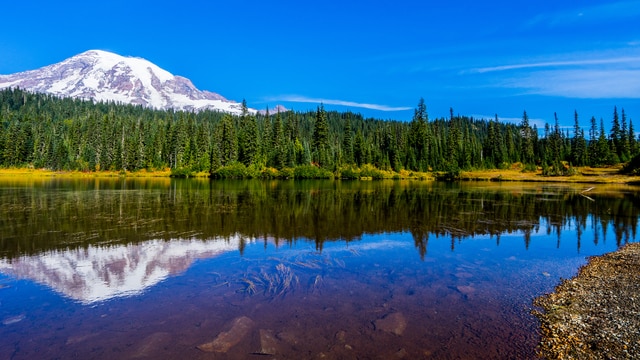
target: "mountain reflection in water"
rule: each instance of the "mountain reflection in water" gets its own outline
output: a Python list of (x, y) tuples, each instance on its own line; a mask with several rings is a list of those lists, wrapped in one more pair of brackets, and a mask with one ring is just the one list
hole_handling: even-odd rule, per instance
[(0, 273), (0, 352), (16, 359), (69, 357), (84, 358), (209, 358), (222, 333), (237, 334), (225, 347), (225, 358), (240, 359), (267, 353), (280, 358), (423, 358), (535, 358), (537, 321), (529, 314), (532, 298), (552, 290), (561, 277), (571, 277), (588, 256), (610, 251), (625, 243), (635, 241), (640, 204), (637, 189), (626, 186), (597, 186), (585, 196), (586, 186), (512, 183), (452, 184), (395, 181), (363, 182), (216, 181), (153, 179), (39, 179), (24, 181), (0, 179)]
[(225, 252), (237, 250), (239, 242), (237, 238), (234, 239), (204, 242), (200, 240), (175, 239), (170, 241), (153, 240), (135, 244), (98, 246), (92, 245), (82, 248), (63, 250), (55, 250), (37, 255), (25, 256), (10, 260), (0, 260), (0, 272), (22, 279), (28, 279), (47, 286), (68, 297), (86, 304), (110, 299), (114, 297), (140, 294), (144, 289), (153, 286), (171, 275), (177, 275), (188, 269), (196, 259), (210, 258)]

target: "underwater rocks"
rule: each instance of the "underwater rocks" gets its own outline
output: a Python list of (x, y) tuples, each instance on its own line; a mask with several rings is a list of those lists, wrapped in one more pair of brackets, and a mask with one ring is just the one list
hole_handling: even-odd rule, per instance
[(133, 355), (132, 358), (146, 358), (150, 357), (157, 356), (157, 351), (164, 347), (172, 341), (172, 335), (166, 332), (157, 332), (150, 335), (141, 341)]
[(406, 319), (402, 313), (398, 312), (388, 314), (374, 322), (376, 330), (380, 330), (389, 333), (401, 336), (406, 328), (407, 324)]
[(264, 355), (274, 355), (278, 353), (279, 345), (279, 340), (276, 338), (271, 330), (260, 329), (259, 333), (260, 335), (260, 341), (261, 347), (258, 353)]
[(240, 342), (250, 331), (253, 328), (254, 324), (253, 320), (245, 316), (235, 318), (232, 322), (229, 330), (221, 332), (213, 341), (196, 346), (198, 349), (205, 352), (218, 352), (225, 353), (232, 347)]

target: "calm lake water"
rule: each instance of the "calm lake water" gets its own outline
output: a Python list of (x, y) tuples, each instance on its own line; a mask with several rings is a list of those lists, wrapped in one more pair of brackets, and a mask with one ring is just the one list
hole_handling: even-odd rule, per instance
[(155, 179), (43, 179), (17, 180), (2, 178), (0, 184), (0, 359), (115, 359), (138, 358), (169, 359), (262, 359), (266, 353), (277, 359), (422, 359), (535, 359), (538, 323), (531, 314), (533, 298), (553, 290), (562, 278), (573, 277), (589, 256), (610, 252), (636, 239), (640, 201), (640, 189), (628, 186), (607, 186), (575, 185), (507, 183), (470, 183), (454, 184), (394, 181), (357, 182), (323, 181), (223, 181)]

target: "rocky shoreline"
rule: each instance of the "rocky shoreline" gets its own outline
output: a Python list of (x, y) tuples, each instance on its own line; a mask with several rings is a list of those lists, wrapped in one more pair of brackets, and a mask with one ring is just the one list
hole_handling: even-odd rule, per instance
[(615, 252), (591, 258), (588, 264), (581, 268), (577, 276), (572, 279), (564, 280), (556, 287), (555, 292), (535, 299), (534, 305), (542, 309), (533, 312), (541, 322), (541, 339), (539, 353), (541, 357), (549, 359), (630, 359), (640, 357), (640, 242), (624, 246)]

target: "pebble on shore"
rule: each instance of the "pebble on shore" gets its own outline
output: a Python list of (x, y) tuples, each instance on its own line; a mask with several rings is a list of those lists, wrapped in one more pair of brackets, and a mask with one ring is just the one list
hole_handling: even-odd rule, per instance
[(541, 340), (539, 348), (539, 355), (544, 358), (553, 359), (628, 359), (640, 357), (640, 290), (640, 242), (627, 245), (612, 253), (590, 258), (589, 263), (581, 268), (577, 276), (572, 279), (564, 280), (556, 287), (555, 292), (535, 299), (533, 304), (542, 309), (532, 311), (541, 322)]

